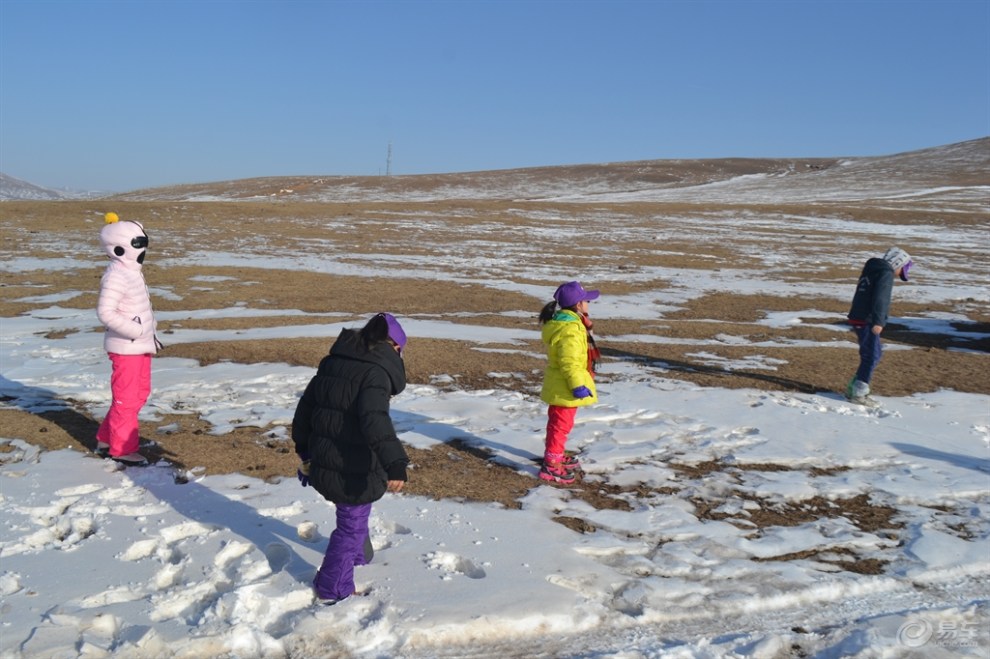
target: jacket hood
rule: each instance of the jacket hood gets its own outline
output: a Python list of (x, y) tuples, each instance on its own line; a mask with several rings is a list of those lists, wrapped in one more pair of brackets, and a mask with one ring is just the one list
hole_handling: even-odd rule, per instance
[[(132, 270), (140, 270), (146, 254), (147, 235), (142, 225), (137, 221), (118, 221), (104, 225), (100, 232), (100, 242), (107, 256), (114, 262), (119, 263)], [(145, 246), (137, 246), (142, 238)]]
[(372, 346), (371, 350), (366, 350), (357, 330), (344, 328), (330, 349), (329, 355), (334, 357), (354, 360), (374, 364), (385, 370), (392, 384), (391, 395), (396, 395), (402, 392), (406, 385), (404, 363), (399, 355), (388, 342), (383, 342)]

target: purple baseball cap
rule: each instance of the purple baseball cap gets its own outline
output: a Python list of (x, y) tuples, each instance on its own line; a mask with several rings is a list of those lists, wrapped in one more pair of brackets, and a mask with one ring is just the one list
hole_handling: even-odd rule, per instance
[(407, 337), (401, 325), (393, 315), (389, 313), (382, 313), (381, 315), (385, 318), (388, 328), (388, 337), (399, 347), (400, 351), (403, 350), (407, 342)]
[(590, 301), (598, 298), (600, 294), (600, 290), (585, 290), (578, 281), (571, 281), (559, 286), (555, 292), (553, 297), (561, 307), (566, 308), (571, 307), (582, 301)]

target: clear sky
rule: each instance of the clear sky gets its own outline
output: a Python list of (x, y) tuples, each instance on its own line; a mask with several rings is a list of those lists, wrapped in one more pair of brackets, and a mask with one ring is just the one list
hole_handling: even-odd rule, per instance
[(384, 175), (391, 143), (391, 174), (417, 174), (670, 158), (871, 156), (902, 152), (990, 135), (990, 2), (986, 0), (499, 0), (399, 1), (233, 0), (0, 0), (0, 171), (42, 186), (123, 191), (142, 187), (276, 175)]

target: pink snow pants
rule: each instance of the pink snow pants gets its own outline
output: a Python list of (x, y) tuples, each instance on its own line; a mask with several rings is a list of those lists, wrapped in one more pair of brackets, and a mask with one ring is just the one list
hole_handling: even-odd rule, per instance
[(97, 440), (109, 444), (109, 455), (114, 456), (121, 456), (136, 452), (139, 448), (139, 431), (138, 414), (150, 395), (151, 389), (151, 354), (134, 355), (124, 355), (108, 352), (112, 365), (111, 384), (112, 401), (108, 412), (96, 434)]
[(552, 405), (548, 406), (548, 420), (546, 429), (545, 450), (545, 459), (558, 463), (564, 456), (566, 442), (575, 422), (577, 407), (566, 407)]

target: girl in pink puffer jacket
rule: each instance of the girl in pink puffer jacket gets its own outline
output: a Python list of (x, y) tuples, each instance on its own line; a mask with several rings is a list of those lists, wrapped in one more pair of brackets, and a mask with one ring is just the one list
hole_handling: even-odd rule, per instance
[(134, 465), (144, 465), (148, 462), (139, 452), (139, 433), (138, 414), (151, 392), (151, 359), (161, 346), (155, 334), (156, 326), (148, 290), (141, 270), (148, 245), (148, 237), (141, 224), (134, 221), (120, 221), (116, 213), (106, 213), (106, 223), (100, 234), (100, 241), (110, 260), (102, 279), (97, 308), (98, 318), (105, 328), (104, 345), (112, 363), (111, 386), (112, 401), (107, 414), (96, 434), (98, 453), (107, 453), (118, 462)]

